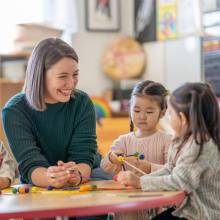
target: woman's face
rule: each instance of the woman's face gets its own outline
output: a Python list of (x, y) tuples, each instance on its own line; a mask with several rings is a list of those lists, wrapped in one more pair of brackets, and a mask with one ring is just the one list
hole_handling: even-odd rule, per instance
[(78, 67), (78, 63), (74, 60), (71, 58), (64, 57), (56, 63), (49, 69), (47, 71), (45, 75), (45, 102), (48, 103), (52, 103), (50, 104), (61, 102), (68, 102), (74, 89), (75, 89), (78, 82), (78, 76), (79, 72)]

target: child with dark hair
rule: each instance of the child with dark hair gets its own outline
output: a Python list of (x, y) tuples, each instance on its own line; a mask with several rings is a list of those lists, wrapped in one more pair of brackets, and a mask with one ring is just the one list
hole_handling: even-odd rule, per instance
[[(130, 126), (130, 133), (122, 135), (116, 140), (113, 143), (109, 152), (106, 157), (102, 160), (101, 165), (102, 169), (106, 172), (116, 174), (121, 170), (132, 170), (131, 167), (118, 161), (116, 155), (124, 155), (126, 160), (146, 173), (149, 173), (161, 168), (166, 163), (168, 148), (171, 141), (171, 136), (158, 130), (158, 126), (159, 120), (164, 116), (167, 107), (166, 98), (168, 93), (164, 86), (159, 83), (147, 80), (137, 84), (132, 91), (130, 103), (130, 115), (131, 119)], [(148, 219), (148, 210), (142, 210), (137, 212), (122, 213), (116, 214), (117, 219), (135, 220)], [(134, 156), (130, 157), (126, 157), (126, 156), (135, 154), (137, 152), (143, 155), (145, 159), (141, 160)], [(144, 174), (135, 172), (139, 176)]]
[(11, 158), (9, 154), (4, 147), (2, 142), (0, 140), (0, 189), (8, 188), (13, 181), (15, 176), (15, 163), (12, 158)]
[[(118, 173), (122, 168), (123, 165), (126, 170), (130, 170), (130, 167), (121, 164), (117, 159), (115, 155), (131, 155), (137, 153), (144, 155), (144, 160), (139, 160), (135, 157), (127, 157), (126, 160), (129, 160), (132, 164), (136, 166), (145, 172), (148, 173), (159, 168), (166, 162), (168, 147), (171, 139), (170, 135), (164, 133), (158, 130), (158, 125), (159, 121), (164, 115), (167, 107), (166, 102), (167, 91), (164, 86), (159, 83), (147, 80), (139, 83), (135, 86), (133, 90), (131, 95), (130, 106), (130, 114), (131, 118), (130, 127), (130, 133), (119, 136), (119, 138), (113, 142), (112, 146), (109, 152), (106, 157), (102, 160), (101, 165), (105, 172), (114, 173)], [(152, 164), (147, 161), (153, 162), (152, 166), (150, 166)]]
[(187, 197), (178, 208), (170, 208), (153, 219), (158, 220), (164, 219), (175, 220), (181, 219), (196, 220), (206, 219), (213, 220), (219, 219), (220, 213), (220, 168), (219, 164), (220, 158), (220, 112), (217, 100), (210, 86), (205, 83), (186, 83), (173, 92), (168, 103), (169, 121), (175, 133), (175, 138), (173, 144), (169, 147), (168, 163), (161, 169), (151, 174), (140, 177), (129, 171), (119, 173), (118, 177), (118, 181), (123, 184), (127, 184), (138, 188), (141, 187), (143, 191), (152, 191), (165, 190), (163, 191), (183, 190), (187, 193)]

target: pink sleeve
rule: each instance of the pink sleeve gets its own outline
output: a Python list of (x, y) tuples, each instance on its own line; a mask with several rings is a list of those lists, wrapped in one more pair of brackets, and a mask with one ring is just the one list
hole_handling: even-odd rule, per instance
[(116, 173), (117, 171), (118, 166), (112, 163), (111, 162), (109, 159), (109, 154), (112, 150), (113, 151), (117, 153), (126, 153), (126, 145), (125, 147), (126, 140), (125, 142), (126, 136), (124, 135), (120, 136), (119, 137), (119, 138), (114, 141), (113, 142), (111, 146), (109, 151), (106, 156), (102, 159), (100, 167), (106, 172), (109, 173)]

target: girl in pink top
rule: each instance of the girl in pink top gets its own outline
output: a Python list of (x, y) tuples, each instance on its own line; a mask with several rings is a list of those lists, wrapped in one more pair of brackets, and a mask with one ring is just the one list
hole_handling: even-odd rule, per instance
[[(167, 106), (166, 101), (167, 91), (164, 86), (159, 83), (147, 80), (139, 83), (135, 86), (132, 92), (131, 97), (130, 115), (131, 117), (130, 133), (119, 136), (119, 138), (114, 141), (109, 152), (105, 158), (101, 161), (101, 167), (105, 172), (110, 173), (117, 174), (121, 169), (127, 170), (131, 170), (132, 168), (123, 164), (118, 161), (116, 155), (121, 154), (125, 156), (128, 155), (132, 155), (137, 152), (144, 155), (144, 160), (137, 159), (137, 157), (126, 157), (126, 160), (145, 172), (148, 173), (162, 167), (160, 166), (166, 163), (167, 157), (168, 147), (171, 141), (171, 137), (169, 135), (162, 132), (158, 130), (158, 123), (160, 119), (164, 116)], [(155, 165), (149, 166), (148, 160)]]

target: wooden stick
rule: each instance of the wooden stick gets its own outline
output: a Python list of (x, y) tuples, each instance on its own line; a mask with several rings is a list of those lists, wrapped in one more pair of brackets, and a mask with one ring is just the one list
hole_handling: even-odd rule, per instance
[(123, 164), (124, 163), (129, 166), (131, 167), (140, 173), (144, 175), (146, 175), (146, 173), (140, 169), (136, 167), (127, 161), (125, 160), (123, 160)]

